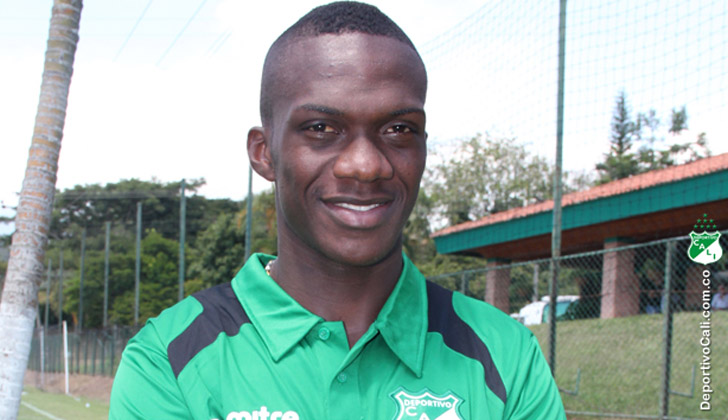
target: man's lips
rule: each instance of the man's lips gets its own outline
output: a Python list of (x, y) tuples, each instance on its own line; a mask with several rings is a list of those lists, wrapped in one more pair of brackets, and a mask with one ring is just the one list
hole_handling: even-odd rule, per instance
[(388, 197), (366, 198), (338, 197), (332, 198), (322, 199), (322, 202), (331, 210), (333, 215), (341, 223), (348, 226), (358, 228), (371, 228), (386, 222), (386, 214), (391, 204), (394, 200)]
[(378, 203), (366, 205), (360, 205), (344, 202), (339, 203), (332, 203), (332, 205), (359, 212), (365, 212), (373, 209), (383, 205), (383, 203)]
[(323, 197), (321, 200), (328, 205), (337, 206), (346, 208), (357, 211), (364, 211), (378, 207), (378, 206), (385, 205), (393, 201), (392, 198), (383, 196), (363, 198), (359, 197), (339, 196), (335, 196), (333, 197)]

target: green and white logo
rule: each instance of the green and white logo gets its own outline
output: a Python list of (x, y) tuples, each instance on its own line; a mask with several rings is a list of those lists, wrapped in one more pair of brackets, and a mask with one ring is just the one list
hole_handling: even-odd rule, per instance
[(687, 251), (689, 258), (693, 261), (705, 265), (713, 263), (719, 260), (723, 256), (723, 251), (720, 245), (719, 239), (721, 235), (717, 230), (711, 233), (706, 230), (710, 228), (717, 229), (713, 219), (707, 219), (707, 214), (704, 214), (702, 219), (699, 218), (694, 226), (696, 230), (700, 228), (705, 229), (702, 233), (690, 232), (691, 243)]
[(426, 389), (416, 395), (412, 395), (402, 388), (391, 395), (398, 405), (398, 411), (394, 420), (464, 420), (459, 414), (457, 409), (463, 399), (456, 397), (451, 391), (441, 396), (432, 393)]

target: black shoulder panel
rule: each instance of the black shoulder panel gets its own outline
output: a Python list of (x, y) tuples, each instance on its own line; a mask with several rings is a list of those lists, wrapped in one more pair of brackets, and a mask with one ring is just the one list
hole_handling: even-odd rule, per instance
[(176, 378), (190, 360), (203, 349), (215, 341), (221, 332), (225, 332), (229, 336), (237, 335), (242, 325), (251, 322), (234, 293), (230, 282), (195, 293), (191, 295), (203, 305), (203, 311), (183, 332), (170, 343), (167, 349), (168, 357)]
[(446, 345), (451, 349), (468, 357), (479, 361), (483, 365), (485, 376), (485, 382), (489, 389), (506, 404), (506, 391), (501, 377), (494, 364), (487, 347), (468, 324), (463, 321), (454, 311), (452, 300), (453, 292), (431, 282), (427, 280), (428, 312), (428, 332), (435, 332), (440, 333)]

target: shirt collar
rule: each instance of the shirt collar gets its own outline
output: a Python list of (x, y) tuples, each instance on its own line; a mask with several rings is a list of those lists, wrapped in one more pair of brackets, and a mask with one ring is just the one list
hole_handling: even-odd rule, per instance
[[(265, 265), (274, 257), (263, 254), (253, 254), (233, 280), (232, 286), (246, 313), (267, 347), (273, 359), (277, 362), (296, 344), (306, 336), (311, 329), (323, 319), (304, 308), (282, 289), (265, 271)], [(404, 264), (400, 278), (373, 325), (379, 332), (387, 344), (403, 363), (419, 377), (422, 373), (425, 338), (427, 326), (427, 305), (425, 281), (422, 275), (407, 257), (403, 255)]]
[(397, 284), (376, 319), (374, 325), (380, 332), (385, 341), (390, 348), (398, 357), (417, 377), (421, 377), (424, 357), (425, 340), (427, 331), (427, 303), (425, 278), (414, 265), (407, 256), (403, 254), (403, 269)]

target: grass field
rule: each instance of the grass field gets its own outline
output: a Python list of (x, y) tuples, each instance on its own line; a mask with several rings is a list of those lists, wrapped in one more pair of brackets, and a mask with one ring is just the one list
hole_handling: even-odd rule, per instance
[[(609, 320), (593, 319), (561, 322), (557, 323), (556, 358), (556, 380), (561, 389), (574, 390), (576, 386), (577, 368), (582, 372), (578, 395), (561, 394), (567, 410), (581, 412), (618, 413), (637, 415), (658, 415), (660, 411), (661, 376), (663, 361), (663, 315), (636, 316)], [(711, 364), (710, 375), (713, 390), (711, 412), (701, 411), (698, 406), (702, 400), (702, 372), (699, 368), (702, 360), (701, 333), (699, 324), (703, 319), (698, 312), (677, 313), (674, 317), (670, 390), (690, 394), (692, 370), (696, 366), (693, 397), (671, 395), (669, 416), (704, 419), (728, 419), (728, 312), (713, 313), (711, 326)], [(536, 325), (532, 329), (538, 338), (544, 353), (548, 354), (547, 325)]]
[[(82, 397), (76, 398), (62, 394), (43, 392), (35, 388), (29, 387), (25, 387), (19, 412), (18, 420), (47, 420), (51, 419), (74, 420), (104, 420), (108, 418), (108, 404), (99, 401), (86, 399)], [(37, 410), (47, 413), (47, 414), (39, 413)]]

